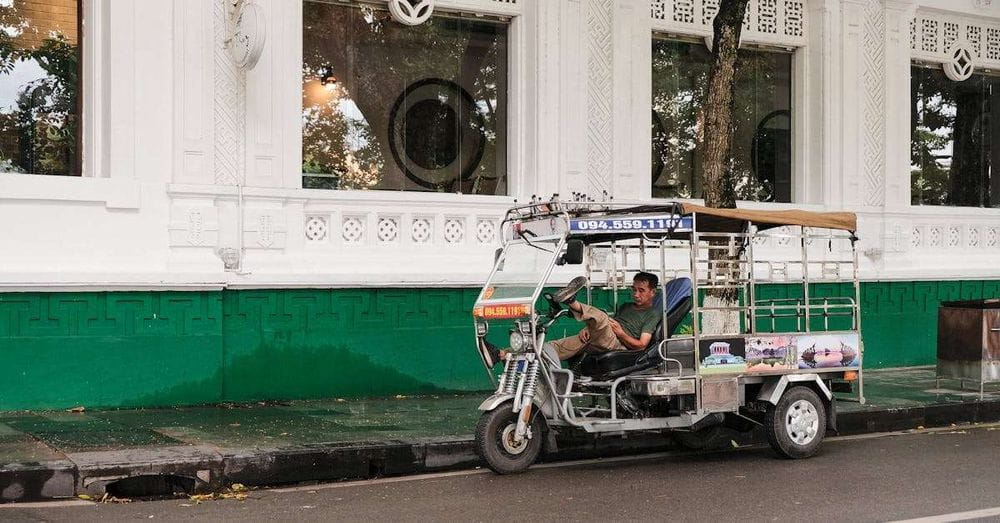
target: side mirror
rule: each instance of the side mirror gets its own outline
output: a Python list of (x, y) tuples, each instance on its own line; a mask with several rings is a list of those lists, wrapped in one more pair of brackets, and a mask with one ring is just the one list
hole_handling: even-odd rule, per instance
[(572, 265), (577, 265), (583, 263), (584, 249), (584, 243), (580, 240), (569, 240), (566, 244), (566, 250), (559, 259), (559, 265), (567, 264)]
[[(494, 257), (494, 265), (495, 267), (500, 258), (503, 252), (503, 248), (498, 248), (495, 250)], [(498, 270), (502, 270), (502, 266), (498, 268)]]

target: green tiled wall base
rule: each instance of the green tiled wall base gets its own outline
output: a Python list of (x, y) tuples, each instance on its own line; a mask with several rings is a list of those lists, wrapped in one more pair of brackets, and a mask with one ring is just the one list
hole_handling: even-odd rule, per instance
[[(0, 293), (0, 410), (67, 408), (79, 405), (90, 407), (132, 407), (293, 398), (367, 396), (483, 390), (490, 385), (471, 344), (470, 312), (476, 289), (341, 289), (337, 290), (262, 290), (173, 292)], [(937, 306), (943, 300), (1000, 297), (1000, 281), (951, 281), (947, 282), (871, 282), (862, 284), (865, 363), (868, 368), (932, 364), (935, 355)], [(800, 291), (795, 287), (769, 286), (759, 289), (759, 297), (794, 297)], [(811, 294), (820, 295), (840, 290), (818, 285)], [(503, 339), (505, 331), (495, 328), (490, 337)], [(566, 333), (576, 332), (577, 326), (564, 323)]]

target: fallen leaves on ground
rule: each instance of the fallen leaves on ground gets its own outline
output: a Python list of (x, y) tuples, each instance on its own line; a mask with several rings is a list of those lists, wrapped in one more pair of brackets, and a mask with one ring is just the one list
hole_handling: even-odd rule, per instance
[(244, 500), (248, 499), (249, 494), (246, 486), (240, 483), (234, 483), (227, 489), (221, 492), (214, 492), (216, 493), (190, 495), (188, 499), (198, 504), (204, 501), (209, 501), (223, 499), (229, 499)]
[(128, 498), (118, 498), (105, 492), (101, 498), (97, 499), (87, 494), (80, 494), (76, 497), (82, 500), (93, 501), (97, 503), (118, 504), (130, 503), (133, 501)]

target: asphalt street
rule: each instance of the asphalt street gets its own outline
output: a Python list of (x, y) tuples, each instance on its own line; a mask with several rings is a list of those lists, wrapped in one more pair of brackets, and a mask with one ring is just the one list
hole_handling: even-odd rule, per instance
[(54, 504), (0, 505), (1, 521), (79, 521), (192, 520), (233, 521), (291, 520), (298, 521), (494, 521), (567, 520), (592, 521), (666, 520), (679, 521), (887, 521), (945, 515), (935, 521), (1000, 519), (1000, 426), (892, 435), (872, 435), (826, 441), (820, 454), (808, 460), (780, 460), (764, 447), (703, 454), (667, 455), (539, 466), (519, 475), (501, 477), (483, 470), (337, 484), (329, 484), (251, 491), (246, 500), (224, 499), (199, 502), (187, 498), (114, 504), (73, 501)]

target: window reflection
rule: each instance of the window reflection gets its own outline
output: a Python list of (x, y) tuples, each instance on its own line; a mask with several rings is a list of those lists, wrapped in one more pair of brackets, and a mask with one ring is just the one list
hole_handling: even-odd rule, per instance
[[(736, 71), (733, 116), (734, 132), (729, 170), (734, 182), (737, 198), (745, 200), (791, 202), (791, 54), (743, 49), (739, 53)], [(710, 70), (711, 54), (701, 42), (689, 42), (661, 39), (653, 39), (652, 181), (653, 197), (670, 198), (701, 198), (701, 162), (696, 146), (703, 128), (702, 102)]]
[(992, 110), (1000, 100), (1000, 77), (975, 74), (965, 81), (955, 82), (947, 78), (941, 69), (915, 66), (911, 70), (911, 202), (915, 205), (935, 205), (989, 207), (1000, 207), (1000, 180), (991, 178), (991, 166), (1000, 162), (1000, 147), (993, 147), (994, 142), (1000, 139), (1000, 118), (992, 118)]
[(80, 175), (79, 95), (79, 0), (0, 0), (0, 172), (70, 175)]
[(506, 131), (507, 25), (500, 22), (438, 15), (420, 26), (410, 27), (393, 22), (387, 11), (372, 5), (304, 1), (303, 126), (303, 185), (310, 188), (430, 191), (482, 194), (506, 194)]

